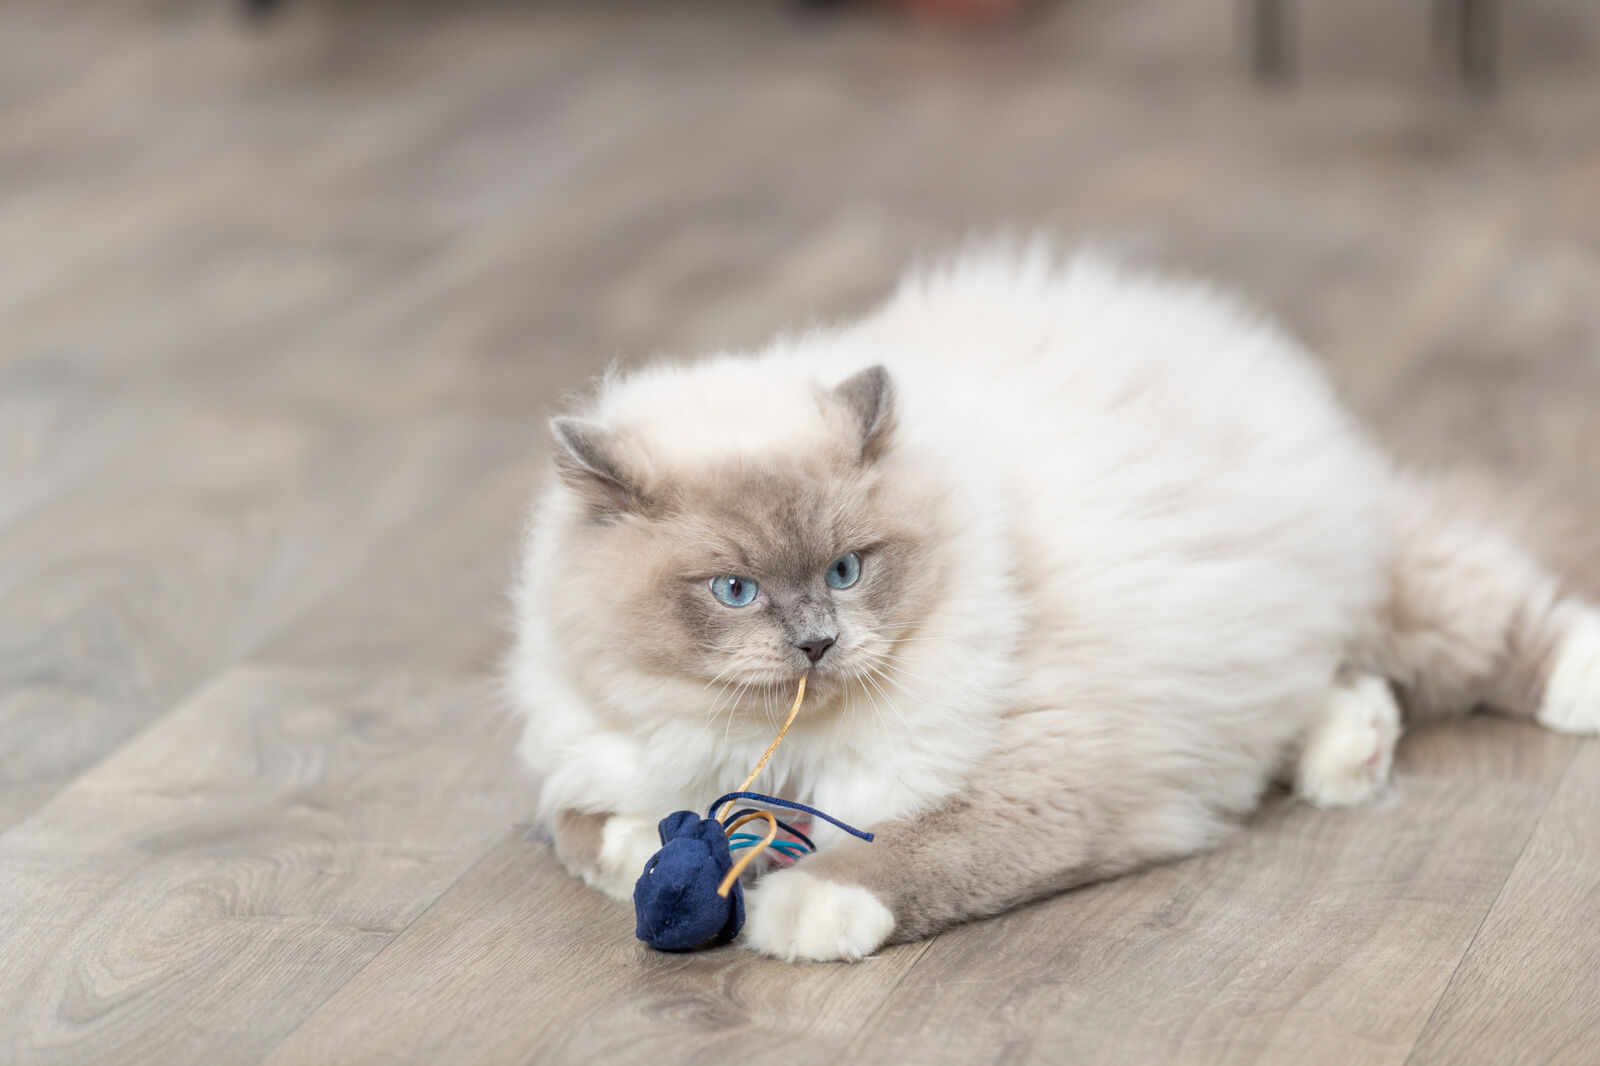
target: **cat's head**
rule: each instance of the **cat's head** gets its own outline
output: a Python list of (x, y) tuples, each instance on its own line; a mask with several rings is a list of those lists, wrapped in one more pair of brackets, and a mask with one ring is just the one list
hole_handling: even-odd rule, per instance
[(551, 425), (566, 517), (549, 560), (547, 585), (560, 640), (599, 670), (621, 665), (645, 675), (696, 682), (709, 704), (724, 692), (763, 697), (790, 692), (803, 674), (816, 695), (850, 684), (869, 686), (892, 663), (893, 646), (923, 615), (933, 587), (925, 510), (886, 469), (895, 437), (894, 387), (886, 370), (872, 366), (831, 387), (788, 375), (765, 381), (743, 378), (747, 370), (729, 363), (672, 378), (629, 403), (601, 403), (590, 418), (556, 418)]

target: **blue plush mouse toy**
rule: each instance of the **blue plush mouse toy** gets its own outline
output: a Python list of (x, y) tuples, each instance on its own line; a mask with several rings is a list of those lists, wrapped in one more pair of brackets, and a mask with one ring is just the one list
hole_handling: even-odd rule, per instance
[[(658, 827), (662, 847), (647, 863), (635, 886), (636, 936), (658, 950), (681, 951), (734, 939), (744, 923), (744, 898), (739, 876), (761, 852), (769, 847), (793, 859), (816, 849), (807, 835), (764, 810), (746, 808), (729, 814), (735, 799), (747, 799), (812, 815), (870, 842), (874, 837), (809, 806), (747, 791), (794, 722), (804, 698), (806, 683), (802, 677), (787, 719), (739, 791), (718, 798), (703, 819), (692, 811), (678, 811), (661, 820)], [(768, 824), (765, 835), (733, 832), (745, 824), (759, 821)], [(778, 842), (777, 833), (781, 828), (795, 839)], [(750, 849), (735, 861), (733, 850)]]
[[(662, 847), (647, 863), (634, 889), (637, 937), (657, 950), (682, 951), (734, 939), (744, 923), (744, 896), (738, 875), (763, 848), (770, 847), (794, 859), (816, 849), (807, 834), (765, 812), (750, 807), (716, 818), (719, 807), (725, 813), (735, 799), (747, 799), (816, 816), (870, 843), (874, 834), (861, 831), (806, 805), (751, 792), (737, 792), (718, 798), (703, 819), (694, 811), (678, 811), (664, 818), (658, 826)], [(731, 833), (744, 823), (763, 819), (771, 827), (765, 837), (750, 833)], [(788, 833), (794, 841), (775, 841), (778, 828)], [(733, 850), (754, 849), (736, 862)]]
[(694, 811), (677, 811), (658, 823), (662, 847), (649, 861), (635, 887), (636, 936), (658, 950), (690, 950), (712, 941), (724, 942), (735, 938), (744, 921), (743, 888), (736, 880), (726, 898), (717, 894), (718, 887), (734, 863), (728, 837), (721, 823), (712, 818), (700, 818)]

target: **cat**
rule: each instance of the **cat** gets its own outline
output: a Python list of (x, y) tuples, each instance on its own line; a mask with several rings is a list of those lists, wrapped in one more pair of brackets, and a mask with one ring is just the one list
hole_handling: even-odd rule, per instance
[(581, 412), (552, 420), (554, 470), (529, 522), (507, 683), (527, 722), (519, 753), (541, 781), (540, 808), (568, 870), (624, 901), (657, 844), (656, 821), (675, 809), (700, 809), (744, 779), (805, 675), (808, 700), (761, 783), (877, 833), (871, 844), (833, 834), (799, 864), (762, 874), (749, 891), (745, 946), (787, 960), (849, 960), (1050, 894), (1212, 846), (1278, 781), (1319, 806), (1361, 805), (1384, 790), (1403, 716), (1461, 713), (1480, 703), (1572, 733), (1600, 732), (1600, 612), (1572, 595), (1508, 535), (1435, 483), (1397, 469), (1340, 406), (1320, 367), (1282, 332), (1207, 287), (1038, 248), (973, 252), (908, 276), (884, 305), (855, 324), (781, 337), (760, 353), (654, 365), (607, 378)]

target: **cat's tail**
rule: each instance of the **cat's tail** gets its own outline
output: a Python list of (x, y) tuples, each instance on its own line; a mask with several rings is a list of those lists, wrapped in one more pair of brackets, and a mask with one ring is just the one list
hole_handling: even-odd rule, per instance
[(1396, 543), (1376, 656), (1380, 670), (1399, 685), (1409, 714), (1424, 715), (1463, 712), (1484, 704), (1565, 732), (1600, 733), (1600, 611), (1576, 596), (1507, 529), (1491, 519), (1495, 502), (1464, 484), (1449, 484), (1408, 477), (1397, 483), (1394, 504)]

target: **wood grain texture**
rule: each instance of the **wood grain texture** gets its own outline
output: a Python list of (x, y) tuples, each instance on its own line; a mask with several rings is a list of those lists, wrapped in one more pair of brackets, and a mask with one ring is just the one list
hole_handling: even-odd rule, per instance
[[(504, 654), (511, 621), (510, 587), (515, 577), (522, 525), (532, 491), (545, 472), (547, 453), (540, 424), (530, 427), (540, 440), (533, 442), (527, 425), (487, 437), (484, 458), (456, 485), (437, 493), (426, 514), (419, 516), (351, 574), (344, 586), (253, 654), (254, 662), (381, 672), (399, 663), (412, 672), (493, 676)], [(509, 456), (496, 455), (504, 447), (516, 449)]]
[(480, 684), (244, 668), (229, 672), (0, 837), (0, 1003), (0, 1054), (6, 1061), (253, 1062), (368, 961), (498, 838), (517, 801), (506, 762), (489, 756), (503, 733)]
[(268, 1062), (427, 1063), (450, 1059), (487, 1063), (556, 1062), (682, 1063), (766, 1054), (804, 1063), (830, 1063), (921, 956), (926, 945), (896, 947), (859, 966), (785, 966), (729, 946), (709, 953), (652, 953), (633, 937), (633, 913), (567, 875), (544, 843), (510, 838), (487, 856), (368, 968), (287, 1039)]
[(275, 22), (247, 29), (217, 0), (13, 0), (0, 11), (0, 1063), (695, 1062), (763, 1056), (801, 1062), (1417, 1063), (1592, 1060), (1596, 1037), (1597, 744), (1487, 717), (1421, 728), (1403, 739), (1391, 803), (1345, 814), (1276, 803), (1217, 852), (1090, 888), (849, 967), (778, 965), (733, 948), (677, 957), (643, 951), (627, 912), (562, 874), (545, 843), (523, 838), (528, 785), (508, 769), (513, 739), (485, 675), (504, 648), (505, 591), (526, 499), (543, 463), (546, 413), (612, 363), (757, 345), (779, 330), (859, 311), (881, 296), (907, 260), (998, 229), (1044, 229), (1241, 289), (1321, 352), (1338, 389), (1404, 461), (1477, 467), (1506, 512), (1540, 511), (1535, 540), (1577, 588), (1600, 597), (1600, 47), (1588, 0), (1506, 6), (1505, 90), (1491, 108), (1464, 103), (1427, 65), (1423, 23), (1385, 0), (1306, 5), (1295, 90), (1258, 96), (1237, 63), (1230, 0), (1044, 3), (1024, 25), (975, 36), (926, 31), (857, 10), (817, 19), (786, 3), (435, 4), (298, 0)]
[(1414, 1064), (1530, 1063), (1592, 1063), (1600, 1049), (1600, 991), (1596, 991), (1600, 956), (1600, 840), (1595, 813), (1600, 810), (1600, 746), (1590, 742), (1577, 755), (1537, 825), (1532, 836), (1430, 1018), (1409, 1061)]
[(0, 828), (17, 820), (115, 746), (223, 668), (248, 654), (340, 584), (369, 551), (371, 540), (416, 516), (477, 462), (478, 433), (445, 423), (380, 427), (322, 423), (270, 409), (214, 406), (175, 422), (121, 459), (108, 476), (0, 535), (0, 591), (8, 608), (0, 622)]
[(1109, 1063), (1402, 1062), (1516, 858), (1550, 792), (1539, 785), (1464, 783), (1413, 779), (1403, 782), (1403, 800), (1387, 809), (1333, 814), (1286, 802), (1267, 810), (1249, 831), (1210, 855), (1067, 895), (940, 937), (847, 1054), (851, 1061), (1050, 1062), (1068, 1059)]
[(1395, 770), (1401, 780), (1415, 776), (1483, 780), (1503, 779), (1536, 782), (1553, 786), (1566, 775), (1575, 755), (1591, 745), (1585, 739), (1546, 731), (1531, 723), (1488, 714), (1475, 714), (1457, 718), (1419, 723), (1408, 727), (1402, 736), (1396, 753)]

